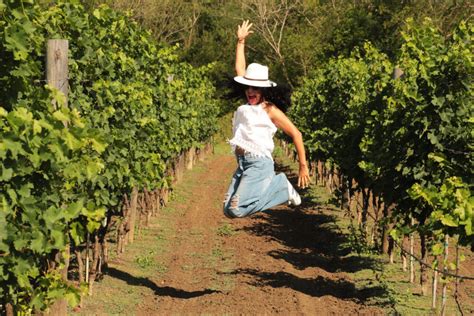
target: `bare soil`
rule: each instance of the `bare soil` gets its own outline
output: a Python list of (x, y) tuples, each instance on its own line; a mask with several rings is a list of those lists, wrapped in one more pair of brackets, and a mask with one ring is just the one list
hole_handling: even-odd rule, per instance
[[(125, 253), (113, 259), (107, 275), (95, 285), (93, 296), (86, 298), (78, 312), (85, 315), (102, 314), (168, 315), (173, 314), (252, 315), (283, 314), (313, 315), (386, 314), (390, 307), (387, 290), (375, 279), (376, 263), (368, 258), (348, 255), (347, 236), (337, 227), (337, 212), (318, 201), (303, 195), (302, 207), (289, 207), (284, 205), (248, 218), (231, 220), (223, 216), (221, 203), (236, 164), (233, 157), (222, 148), (219, 152), (208, 157), (185, 175), (174, 191), (172, 200), (130, 246)], [(291, 181), (296, 180), (288, 166), (279, 165), (278, 169), (289, 175)], [(353, 279), (353, 272), (369, 270), (365, 279)]]

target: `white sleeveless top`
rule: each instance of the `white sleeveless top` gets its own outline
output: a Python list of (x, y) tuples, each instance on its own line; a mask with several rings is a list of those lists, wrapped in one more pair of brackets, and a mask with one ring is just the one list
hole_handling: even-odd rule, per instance
[(269, 117), (266, 111), (262, 108), (262, 104), (254, 105), (245, 104), (240, 106), (234, 113), (233, 122), (233, 137), (229, 142), (235, 152), (236, 146), (240, 147), (251, 154), (256, 156), (272, 158), (272, 154), (274, 147), (273, 137), (277, 129)]

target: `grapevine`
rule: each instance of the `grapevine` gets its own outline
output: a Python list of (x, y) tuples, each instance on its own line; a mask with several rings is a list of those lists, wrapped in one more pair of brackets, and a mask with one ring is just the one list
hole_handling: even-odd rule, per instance
[[(125, 198), (136, 191), (151, 192), (171, 185), (166, 170), (172, 167), (177, 156), (208, 141), (216, 130), (217, 103), (213, 100), (214, 88), (207, 76), (210, 66), (195, 68), (177, 58), (176, 49), (155, 43), (148, 32), (143, 30), (125, 14), (118, 13), (105, 6), (98, 8), (90, 15), (74, 0), (46, 7), (23, 1), (0, 1), (0, 87), (0, 113), (1, 203), (0, 222), (4, 228), (0, 233), (0, 305), (12, 304), (19, 313), (44, 310), (58, 298), (67, 298), (72, 305), (78, 304), (81, 291), (61, 278), (59, 271), (67, 263), (65, 253), (68, 248), (80, 249), (89, 236), (93, 240), (103, 240), (109, 226), (111, 216), (123, 216)], [(69, 43), (69, 82), (68, 107), (64, 106), (66, 97), (46, 84), (44, 64), (46, 41), (55, 38), (67, 39)], [(56, 109), (52, 103), (52, 99), (61, 101)]]
[[(416, 229), (422, 237), (430, 238), (434, 255), (441, 254), (443, 235), (457, 235), (461, 244), (473, 247), (472, 227), (474, 220), (472, 209), (474, 202), (472, 195), (473, 164), (472, 143), (472, 56), (472, 25), (462, 21), (449, 39), (442, 37), (428, 19), (419, 27), (409, 20), (403, 36), (404, 42), (397, 60), (393, 62), (368, 43), (349, 57), (334, 58), (326, 65), (315, 71), (293, 95), (294, 106), (290, 114), (303, 130), (306, 137), (306, 145), (313, 161), (321, 160), (334, 163), (347, 180), (351, 189), (360, 191), (368, 197), (366, 189), (375, 194), (385, 205), (385, 218), (395, 224), (384, 227), (392, 230), (392, 237), (398, 238)], [(403, 76), (398, 79), (391, 78), (395, 67), (403, 69)], [(418, 222), (416, 227), (411, 226), (411, 218)], [(362, 214), (362, 225), (368, 219)], [(355, 189), (352, 185), (352, 179), (357, 184)]]

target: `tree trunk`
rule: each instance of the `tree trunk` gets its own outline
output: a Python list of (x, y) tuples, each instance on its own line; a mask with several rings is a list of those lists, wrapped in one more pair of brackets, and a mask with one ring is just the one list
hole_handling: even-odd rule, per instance
[(323, 182), (323, 164), (319, 159), (318, 162), (318, 168), (317, 166), (318, 174), (318, 179), (319, 179), (316, 183), (321, 185)]
[[(63, 298), (64, 299), (59, 299), (57, 300), (50, 306), (48, 314), (50, 316), (62, 316), (67, 314), (67, 309), (68, 305), (67, 300)], [(61, 258), (64, 259), (65, 266), (60, 270), (61, 278), (62, 276), (63, 281), (67, 282), (68, 278), (67, 279), (67, 274), (69, 266), (70, 249), (70, 245), (68, 244), (65, 249), (64, 253), (59, 253), (56, 257), (56, 262), (60, 262)]]
[(348, 208), (347, 203), (349, 199), (347, 183), (344, 178), (343, 174), (341, 172), (340, 176), (341, 180), (340, 179), (341, 186), (340, 184), (341, 190), (341, 204), (340, 206), (341, 210)]
[(134, 241), (135, 227), (137, 215), (137, 211), (138, 207), (137, 208), (138, 198), (138, 191), (137, 187), (133, 187), (130, 202), (130, 211), (129, 209), (130, 215), (130, 220), (128, 236), (128, 240), (131, 244)]
[(84, 272), (84, 263), (82, 257), (81, 251), (79, 249), (75, 249), (76, 261), (77, 259), (78, 267), (78, 279), (79, 283), (81, 283), (85, 281)]
[(192, 170), (194, 162), (194, 155), (195, 151), (194, 146), (187, 151), (186, 168), (188, 170)]
[(360, 190), (357, 190), (354, 195), (355, 205), (356, 212), (357, 216), (357, 223), (359, 228), (362, 228), (362, 211), (360, 205), (360, 200), (361, 193), (360, 195)]
[[(425, 296), (427, 295), (428, 287), (427, 280), (428, 280), (426, 267), (425, 265), (420, 263), (420, 277), (419, 282), (420, 280), (421, 295)], [(420, 233), (421, 245), (421, 258), (420, 258), (422, 262), (426, 262), (427, 251), (426, 242), (426, 236), (424, 233)]]
[(370, 190), (366, 188), (362, 190), (362, 225), (363, 231), (366, 237), (368, 234), (368, 220), (369, 204)]
[(371, 198), (372, 208), (374, 216), (374, 223), (371, 236), (371, 239), (375, 249), (379, 249), (379, 236), (378, 232), (379, 224), (379, 215), (380, 217), (379, 211), (380, 213), (379, 201), (377, 197), (374, 193), (375, 192), (371, 191)]
[[(382, 229), (382, 253), (389, 254), (390, 248), (390, 238), (391, 240), (389, 233), (392, 227), (392, 223), (391, 225), (387, 220)], [(384, 202), (383, 205), (383, 215), (386, 220), (390, 218), (391, 216), (392, 211), (394, 207), (394, 204), (389, 204), (388, 202)]]
[[(405, 273), (407, 270), (407, 258), (406, 253), (402, 250), (400, 253), (402, 264), (402, 269)], [(403, 237), (402, 244), (402, 248), (405, 249), (406, 249), (405, 246), (408, 242), (408, 239), (406, 235), (404, 236)]]
[(93, 285), (95, 281), (97, 273), (99, 261), (100, 253), (100, 248), (99, 241), (97, 236), (94, 236), (94, 241), (93, 258), (90, 272), (88, 290), (90, 295), (94, 294), (93, 293)]
[[(415, 277), (414, 260), (414, 256), (413, 258), (414, 252), (414, 233), (412, 232), (409, 237), (410, 241), (410, 275), (409, 279), (410, 283), (414, 283), (415, 281)], [(411, 219), (411, 225), (413, 228), (414, 223), (414, 219)]]

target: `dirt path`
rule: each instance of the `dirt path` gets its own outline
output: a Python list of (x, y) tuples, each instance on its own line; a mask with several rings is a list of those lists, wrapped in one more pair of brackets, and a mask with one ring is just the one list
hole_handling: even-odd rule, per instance
[[(371, 263), (347, 255), (348, 249), (344, 245), (345, 240), (335, 224), (337, 214), (309, 198), (304, 199), (304, 208), (282, 206), (250, 218), (230, 220), (222, 216), (221, 201), (235, 166), (234, 158), (227, 153), (227, 148), (218, 147), (216, 154), (209, 157), (187, 173), (174, 192), (174, 198), (154, 221), (121, 256), (112, 261), (109, 274), (95, 286), (95, 294), (84, 301), (80, 314), (128, 314), (151, 315), (188, 314), (301, 314), (305, 315), (328, 314), (384, 314), (383, 310), (368, 304), (373, 295), (380, 295), (381, 288), (374, 284), (360, 288), (351, 278), (350, 273), (357, 269), (367, 268)], [(289, 169), (280, 166), (287, 174)]]

